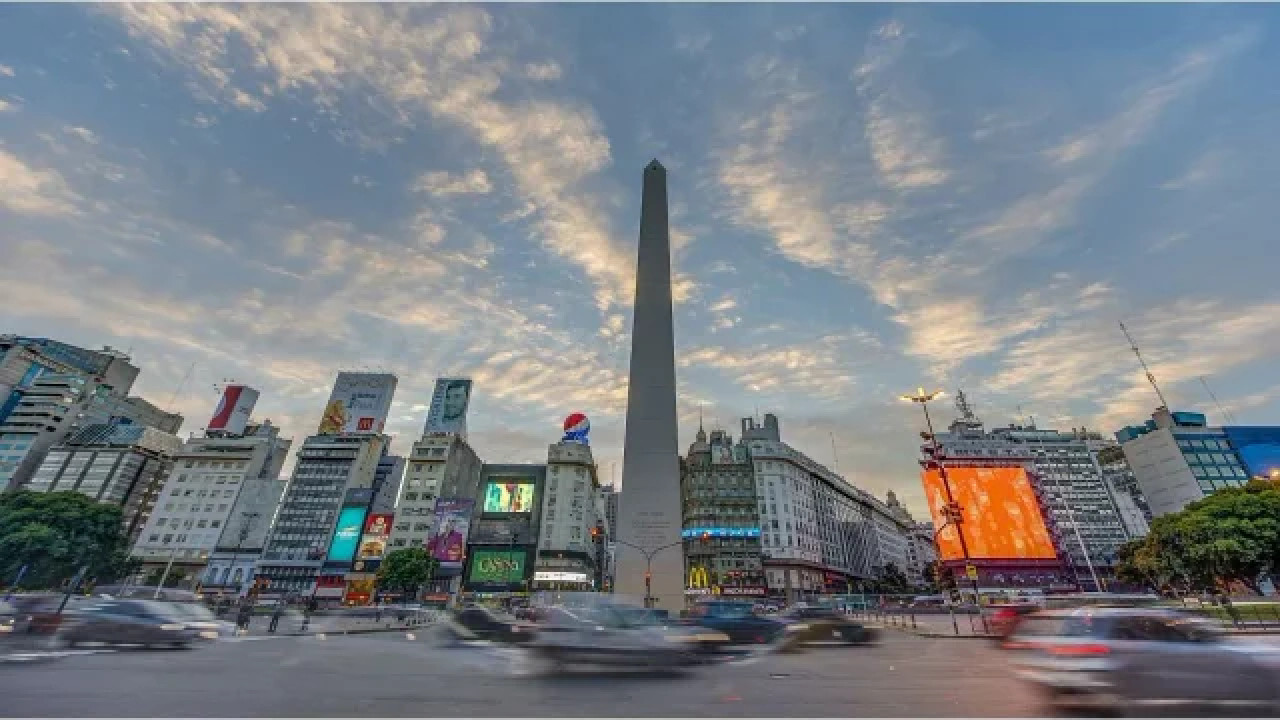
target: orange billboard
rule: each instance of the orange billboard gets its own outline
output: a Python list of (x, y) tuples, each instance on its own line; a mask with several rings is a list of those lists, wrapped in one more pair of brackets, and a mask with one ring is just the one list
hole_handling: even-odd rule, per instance
[[(964, 536), (971, 559), (1056, 559), (1057, 553), (1040, 511), (1034, 491), (1025, 470), (1017, 467), (996, 468), (948, 468), (946, 472), (954, 499), (962, 507)], [(923, 474), (923, 483), (935, 529), (943, 525), (947, 493), (937, 469), (928, 469)], [(956, 527), (950, 524), (938, 536), (939, 552), (943, 561), (962, 559), (963, 555)]]

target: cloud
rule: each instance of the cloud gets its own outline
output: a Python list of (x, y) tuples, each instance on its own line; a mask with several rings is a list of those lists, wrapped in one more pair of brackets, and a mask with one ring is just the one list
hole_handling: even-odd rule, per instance
[(4, 192), (0, 192), (0, 206), (12, 212), (27, 215), (66, 215), (76, 213), (77, 197), (70, 189), (62, 176), (54, 170), (33, 168), (14, 155), (0, 148), (0, 186), (4, 186)]
[(15, 71), (11, 66), (0, 64), (0, 76), (11, 77), (15, 77)]
[(525, 75), (532, 80), (547, 81), (559, 79), (562, 75), (562, 69), (556, 62), (545, 62), (543, 63), (530, 63), (525, 65)]
[(488, 176), (482, 169), (474, 169), (458, 177), (443, 171), (431, 171), (420, 176), (415, 183), (413, 189), (417, 192), (439, 195), (468, 194), (485, 194), (491, 192), (493, 188)]
[(95, 133), (83, 127), (71, 126), (64, 126), (63, 132), (76, 138), (82, 142), (89, 144), (97, 144), (99, 140)]
[(14, 104), (1, 98), (0, 99), (0, 113), (11, 112), (16, 112), (17, 108)]

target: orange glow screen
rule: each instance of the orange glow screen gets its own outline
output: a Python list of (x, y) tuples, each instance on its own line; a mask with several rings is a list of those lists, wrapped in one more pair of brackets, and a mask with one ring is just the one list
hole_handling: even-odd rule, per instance
[[(1056, 559), (1057, 553), (1041, 514), (1034, 491), (1025, 471), (1020, 468), (948, 468), (946, 472), (955, 501), (962, 507), (964, 536), (972, 559)], [(923, 473), (923, 483), (935, 529), (942, 526), (947, 496), (941, 477), (936, 469), (929, 469)], [(963, 558), (959, 537), (954, 525), (949, 525), (938, 536), (939, 552), (943, 561)]]

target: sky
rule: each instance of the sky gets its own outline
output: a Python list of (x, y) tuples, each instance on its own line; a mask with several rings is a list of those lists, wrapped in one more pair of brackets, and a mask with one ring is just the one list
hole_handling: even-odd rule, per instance
[[(1145, 420), (1157, 402), (1116, 323), (1128, 324), (1172, 405), (1223, 419), (1200, 377), (1241, 425), (1280, 421), (1280, 299), (1275, 280), (1280, 203), (1280, 83), (1280, 9), (1237, 5), (313, 5), (0, 5), (0, 330), (128, 350), (142, 371), (134, 391), (187, 417), (182, 433), (201, 430), (217, 402), (216, 385), (233, 379), (261, 389), (256, 418), (270, 418), (298, 443), (314, 430), (338, 370), (389, 370), (400, 377), (388, 429), (402, 453), (420, 433), (435, 376), (472, 376), (471, 442), (486, 462), (541, 462), (569, 412), (587, 413), (602, 481), (619, 480), (642, 167), (657, 157), (669, 170), (681, 444), (689, 443), (700, 422), (737, 434), (740, 417), (776, 412), (785, 441), (879, 496), (892, 488), (919, 518), (925, 515), (916, 456), (923, 416), (898, 396), (917, 387), (964, 390), (989, 426), (1034, 419), (1041, 426), (1112, 431)], [(945, 401), (933, 408), (942, 424), (956, 415)]]

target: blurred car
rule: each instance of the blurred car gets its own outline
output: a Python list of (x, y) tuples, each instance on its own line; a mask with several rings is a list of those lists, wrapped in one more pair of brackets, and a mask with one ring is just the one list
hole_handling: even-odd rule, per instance
[(204, 640), (212, 640), (224, 637), (232, 637), (236, 635), (236, 627), (234, 623), (218, 619), (210, 609), (199, 603), (174, 602), (167, 604), (170, 610), (178, 617), (182, 619), (187, 626), (197, 632), (197, 637)]
[(1224, 634), (1220, 626), (1180, 612), (1150, 608), (1077, 608), (1043, 611), (1024, 616), (1016, 631), (1004, 644), (1019, 675), (1040, 689), (1053, 710), (1127, 714), (1152, 710), (1164, 715), (1185, 716), (1194, 711), (1220, 712), (1229, 708), (1273, 716), (1280, 711), (1280, 649), (1263, 644), (1241, 643)]
[(450, 618), (462, 638), (513, 644), (523, 644), (533, 639), (535, 634), (533, 624), (504, 613), (476, 606), (462, 608), (453, 612)]
[(988, 630), (997, 642), (1001, 642), (1012, 634), (1023, 617), (1039, 610), (1040, 606), (1033, 603), (1009, 603), (989, 605), (982, 611), (985, 616)]
[(732, 644), (765, 644), (772, 643), (782, 638), (786, 633), (789, 622), (780, 616), (765, 617), (754, 612), (751, 604), (727, 601), (700, 602), (690, 609), (686, 616), (685, 623), (719, 631), (727, 635)]
[(92, 603), (76, 609), (73, 621), (60, 630), (60, 640), (70, 647), (92, 642), (116, 645), (138, 645), (148, 647), (188, 647), (200, 637), (200, 632), (188, 626), (186, 620), (167, 603), (155, 601), (131, 599), (110, 599)]
[(722, 632), (709, 628), (682, 622), (673, 622), (668, 615), (651, 609), (635, 607), (619, 607), (618, 609), (628, 623), (639, 626), (648, 626), (661, 628), (668, 639), (685, 644), (700, 655), (710, 659), (724, 654), (731, 644), (729, 636)]
[(572, 665), (615, 667), (676, 669), (699, 664), (703, 661), (684, 639), (684, 633), (670, 632), (665, 627), (638, 623), (628, 620), (627, 615), (605, 601), (586, 606), (546, 608), (537, 636), (525, 646), (552, 672), (562, 671)]
[(792, 622), (792, 631), (796, 636), (796, 641), (803, 644), (823, 642), (836, 642), (852, 645), (862, 645), (874, 643), (878, 638), (878, 630), (870, 628), (843, 615), (830, 608), (813, 606), (797, 606), (782, 614), (781, 618)]
[(4, 600), (0, 600), (0, 640), (5, 638), (25, 631), (25, 622), (19, 622), (21, 616), (20, 612), (16, 606)]

